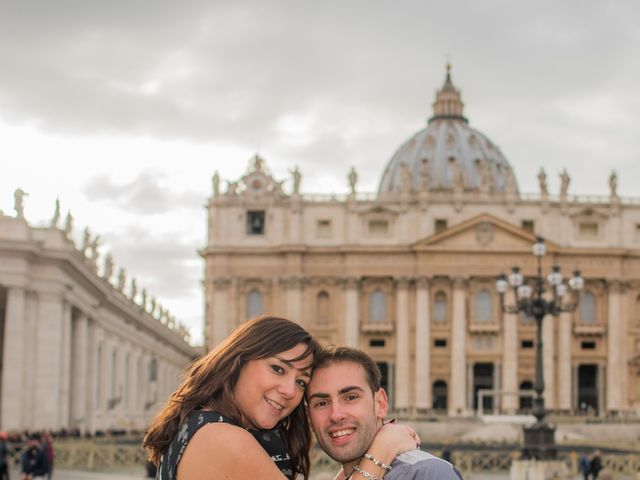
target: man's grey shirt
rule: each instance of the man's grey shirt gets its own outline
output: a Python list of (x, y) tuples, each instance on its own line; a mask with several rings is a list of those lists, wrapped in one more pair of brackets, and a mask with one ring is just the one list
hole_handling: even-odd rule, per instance
[(420, 480), (424, 479), (433, 480), (463, 480), (460, 472), (450, 463), (427, 452), (419, 450), (414, 450), (398, 455), (391, 465), (393, 469), (384, 476), (384, 480)]

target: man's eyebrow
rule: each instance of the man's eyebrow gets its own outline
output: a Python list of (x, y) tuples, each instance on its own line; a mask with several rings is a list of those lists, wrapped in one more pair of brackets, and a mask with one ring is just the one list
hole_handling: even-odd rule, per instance
[[(364, 389), (362, 387), (355, 385), (351, 386), (348, 386), (343, 388), (338, 391), (338, 393), (342, 395), (350, 392), (355, 390), (359, 391), (364, 392)], [(317, 398), (329, 398), (331, 394), (323, 392), (322, 392), (319, 392), (309, 395), (308, 399)]]
[(364, 392), (364, 389), (362, 387), (355, 385), (351, 386), (349, 386), (339, 390), (338, 394), (344, 394), (354, 390), (358, 390), (359, 391)]
[(310, 378), (311, 376), (311, 367), (310, 365), (307, 367), (303, 369), (296, 368), (290, 360), (284, 359), (276, 355), (274, 355), (274, 359), (275, 358), (283, 363), (289, 367), (289, 368), (297, 370), (301, 372), (301, 374), (306, 376)]

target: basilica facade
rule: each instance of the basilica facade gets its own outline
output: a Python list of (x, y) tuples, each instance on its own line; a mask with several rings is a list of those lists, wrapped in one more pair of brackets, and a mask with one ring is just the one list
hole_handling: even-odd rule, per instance
[(0, 214), (0, 379), (0, 429), (8, 431), (75, 430), (84, 433), (113, 430), (144, 430), (159, 405), (175, 389), (180, 374), (198, 353), (189, 345), (186, 330), (143, 289), (138, 289), (135, 280), (128, 281), (123, 268), (115, 276), (113, 261), (109, 255), (100, 260), (98, 236), (92, 236), (87, 228), (81, 247), (72, 240), (73, 219), (69, 213), (62, 227), (58, 202), (50, 227), (33, 227), (24, 216), (24, 192), (18, 188), (15, 193), (15, 214)]
[(346, 196), (300, 194), (301, 172), (292, 170), (292, 191), (283, 191), (282, 179), (273, 178), (264, 159), (255, 155), (243, 177), (229, 180), (223, 192), (216, 172), (208, 208), (208, 241), (201, 253), (206, 262), (205, 285), (206, 302), (205, 343), (210, 349), (247, 318), (264, 313), (282, 315), (299, 322), (324, 343), (348, 344), (364, 349), (378, 362), (395, 411), (420, 416), (438, 413), (464, 417), (479, 411), (502, 413), (528, 412), (535, 376), (536, 325), (531, 317), (505, 312), (495, 285), (499, 275), (517, 265), (530, 283), (538, 270), (531, 248), (537, 237), (544, 238), (548, 253), (541, 259), (544, 276), (557, 265), (566, 278), (579, 269), (586, 283), (579, 297), (570, 295), (565, 302), (576, 304), (575, 311), (546, 316), (542, 324), (543, 362), (546, 407), (555, 412), (572, 414), (609, 415), (640, 413), (640, 200), (619, 197), (615, 173), (610, 176), (610, 194), (602, 197), (570, 195), (570, 174), (562, 172), (560, 193), (549, 193), (545, 171), (539, 171), (539, 193), (521, 193), (513, 167), (493, 142), (468, 124), (460, 94), (449, 74), (438, 92), (427, 125), (398, 148), (382, 173), (377, 193), (358, 192), (357, 172), (352, 169), (346, 177), (351, 191)]

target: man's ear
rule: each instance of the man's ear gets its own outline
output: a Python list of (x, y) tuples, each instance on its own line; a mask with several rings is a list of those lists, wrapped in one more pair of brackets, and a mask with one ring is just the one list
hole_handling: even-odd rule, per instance
[(374, 399), (376, 418), (381, 421), (387, 415), (389, 406), (388, 398), (386, 392), (382, 387), (374, 394)]

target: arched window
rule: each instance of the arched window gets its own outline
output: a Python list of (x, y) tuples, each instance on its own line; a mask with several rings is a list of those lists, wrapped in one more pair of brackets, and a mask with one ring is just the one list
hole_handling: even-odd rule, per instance
[(434, 302), (434, 323), (442, 324), (446, 324), (448, 320), (448, 312), (447, 297), (445, 293), (439, 290), (435, 295)]
[(246, 301), (246, 310), (248, 319), (261, 315), (263, 311), (263, 296), (261, 292), (257, 289), (253, 289), (247, 294)]
[(527, 380), (520, 383), (520, 388), (521, 394), (519, 398), (519, 405), (520, 411), (524, 413), (526, 412), (530, 412), (532, 408), (533, 404), (533, 397), (529, 395), (522, 395), (523, 392), (533, 391), (533, 383)]
[(377, 289), (369, 295), (369, 318), (371, 323), (383, 323), (387, 321), (387, 304), (386, 295), (381, 289)]
[(433, 383), (432, 391), (433, 407), (434, 410), (446, 411), (448, 406), (447, 382), (440, 380), (438, 380)]
[(583, 324), (596, 324), (596, 305), (595, 296), (590, 292), (584, 292), (580, 297), (580, 319)]
[(492, 319), (493, 312), (492, 311), (492, 297), (491, 293), (487, 290), (481, 290), (476, 293), (475, 300), (475, 318), (477, 322), (483, 323), (490, 322)]
[(323, 290), (317, 294), (316, 303), (316, 319), (318, 325), (329, 325), (330, 305), (330, 298), (328, 293)]

